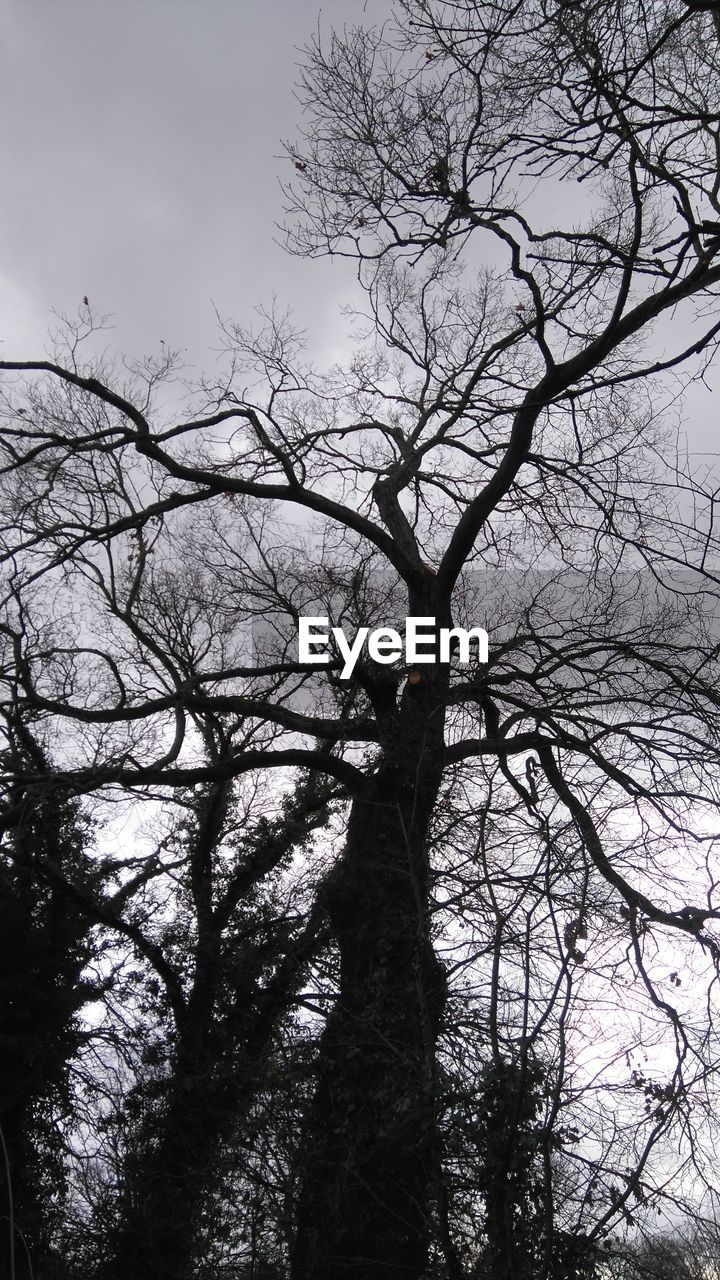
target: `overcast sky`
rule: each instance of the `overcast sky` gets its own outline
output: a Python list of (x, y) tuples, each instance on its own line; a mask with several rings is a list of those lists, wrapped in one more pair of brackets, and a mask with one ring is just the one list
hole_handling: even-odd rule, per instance
[[(300, 47), (316, 27), (320, 7), (316, 0), (43, 0), (0, 0), (3, 34), (0, 58), (0, 117), (3, 127), (3, 197), (0, 203), (0, 335), (4, 357), (30, 358), (42, 349), (53, 309), (75, 313), (85, 293), (100, 312), (113, 312), (118, 344), (135, 355), (156, 351), (160, 340), (187, 350), (190, 361), (205, 365), (215, 341), (213, 303), (223, 315), (248, 322), (255, 304), (276, 295), (298, 309), (298, 319), (309, 323), (318, 344), (331, 351), (338, 332), (338, 306), (353, 270), (344, 263), (298, 261), (274, 244), (274, 220), (282, 216), (279, 176), (289, 176), (289, 162), (282, 159), (280, 138), (293, 136), (299, 112), (293, 93)], [(366, 17), (364, 0), (324, 0), (321, 21), (325, 28)]]
[[(117, 345), (133, 356), (157, 352), (160, 340), (186, 351), (188, 364), (208, 367), (217, 340), (213, 310), (247, 324), (255, 304), (277, 298), (295, 308), (298, 322), (310, 330), (314, 353), (331, 358), (342, 353), (344, 328), (337, 309), (352, 287), (353, 269), (343, 261), (291, 259), (276, 243), (275, 221), (283, 216), (279, 177), (290, 175), (290, 162), (282, 158), (280, 139), (294, 136), (300, 110), (293, 96), (301, 47), (320, 22), (323, 29), (389, 15), (391, 0), (322, 0), (263, 0), (0, 0), (3, 34), (0, 56), (0, 117), (3, 127), (3, 195), (0, 208), (0, 349), (6, 358), (33, 358), (44, 349), (52, 309), (75, 314), (86, 293), (97, 312), (113, 313)], [(714, 443), (716, 413), (705, 390), (697, 385), (683, 411), (694, 442)]]

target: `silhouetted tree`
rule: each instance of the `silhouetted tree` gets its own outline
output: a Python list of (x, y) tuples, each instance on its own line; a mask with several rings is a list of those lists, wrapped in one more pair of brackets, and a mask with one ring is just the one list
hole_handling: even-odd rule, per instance
[[(91, 920), (68, 886), (66, 876), (89, 885), (95, 877), (89, 847), (93, 827), (65, 788), (49, 790), (18, 784), (10, 789), (12, 824), (5, 832), (0, 858), (0, 1114), (3, 1146), (1, 1172), (3, 1263), (9, 1252), (14, 1256), (14, 1277), (65, 1277), (65, 1265), (59, 1249), (58, 1225), (64, 1217), (64, 1128), (70, 1112), (69, 1070), (83, 1035), (78, 1013), (87, 1001), (99, 997), (100, 989), (84, 978), (85, 965), (92, 952)], [(16, 724), (9, 730), (3, 754), (3, 768), (10, 773), (48, 770), (47, 758), (28, 725)]]
[[(12, 566), (4, 627), (12, 655), (5, 677), (7, 707), (44, 716), (60, 744), (49, 787), (167, 799), (200, 785), (219, 802), (229, 782), (265, 769), (299, 769), (338, 782), (351, 798), (343, 851), (317, 880), (317, 902), (339, 953), (339, 981), (328, 997), (299, 1167), (292, 1280), (419, 1278), (426, 1266), (439, 1193), (438, 1050), (449, 988), (433, 932), (434, 820), (457, 779), (488, 760), (533, 820), (530, 858), (555, 848), (550, 899), (564, 897), (561, 977), (585, 960), (581, 936), (594, 901), (563, 891), (590, 873), (624, 929), (623, 970), (637, 995), (665, 1020), (674, 1057), (669, 1080), (651, 1082), (650, 1130), (626, 1179), (610, 1184), (594, 1232), (626, 1220), (659, 1136), (687, 1113), (688, 1061), (706, 1062), (707, 1044), (652, 972), (653, 947), (681, 950), (705, 984), (718, 957), (716, 888), (703, 851), (716, 816), (720, 737), (712, 618), (716, 589), (715, 480), (694, 475), (662, 423), (661, 374), (705, 367), (720, 331), (711, 306), (720, 277), (720, 240), (707, 227), (717, 216), (718, 47), (711, 17), (678, 2), (649, 9), (639, 0), (600, 0), (590, 8), (563, 3), (437, 4), (407, 0), (392, 27), (352, 30), (310, 47), (303, 83), (308, 132), (294, 149), (294, 247), (357, 257), (368, 314), (347, 363), (322, 374), (305, 361), (290, 323), (270, 314), (258, 334), (225, 325), (230, 368), (200, 387), (196, 407), (178, 422), (156, 394), (173, 369), (172, 354), (115, 372), (92, 356), (92, 316), (70, 326), (70, 353), (52, 360), (7, 361), (2, 452), (8, 513), (2, 537)], [(348, 628), (430, 617), (432, 630), (480, 621), (472, 576), (480, 572), (490, 662), (385, 663), (365, 656), (346, 684), (336, 650), (324, 668), (298, 659), (293, 637), (300, 614), (326, 615)], [(519, 1088), (513, 1058), (504, 1094), (493, 1095), (490, 1116), (511, 1096), (519, 1130), (495, 1146), (497, 1176), (480, 1183), (489, 1206), (511, 1188), (511, 1235), (533, 1190), (527, 1151), (534, 1095)], [(209, 715), (241, 719), (243, 741), (209, 759), (198, 753), (198, 724)], [(194, 658), (190, 667), (170, 584), (180, 565), (195, 589), (181, 596)], [(516, 1265), (523, 1241), (487, 1240), (498, 1267)], [(500, 1082), (489, 1028), (480, 1096)], [(161, 961), (153, 939), (126, 920), (147, 960)], [(252, 660), (244, 643), (252, 618), (262, 618)], [(570, 178), (584, 182), (582, 209), (566, 197)], [(475, 890), (491, 897), (492, 883), (479, 866)], [(44, 782), (22, 766), (16, 785)], [(625, 1089), (635, 1108), (648, 1085)]]

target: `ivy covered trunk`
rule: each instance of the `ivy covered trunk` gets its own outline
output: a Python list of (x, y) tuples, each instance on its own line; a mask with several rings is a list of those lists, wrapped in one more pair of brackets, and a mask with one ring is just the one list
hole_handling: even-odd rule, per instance
[(142, 1099), (146, 1114), (136, 1136), (137, 1148), (129, 1153), (124, 1171), (123, 1195), (117, 1229), (102, 1270), (103, 1280), (117, 1280), (138, 1274), (150, 1280), (181, 1280), (190, 1275), (198, 1217), (211, 1163), (215, 1154), (222, 1103), (217, 1082), (217, 1048), (212, 1039), (213, 991), (208, 991), (180, 1029), (178, 1046), (166, 1097)]
[(412, 1278), (420, 1275), (427, 1255), (429, 1201), (434, 1155), (434, 1048), (445, 1003), (445, 976), (433, 952), (429, 930), (427, 838), (430, 820), (439, 789), (443, 757), (442, 704), (435, 681), (423, 676), (418, 685), (408, 685), (366, 794), (353, 804), (344, 854), (327, 888), (326, 905), (341, 954), (340, 988), (320, 1046), (318, 1084), (305, 1144), (305, 1164), (292, 1269), (293, 1280)]

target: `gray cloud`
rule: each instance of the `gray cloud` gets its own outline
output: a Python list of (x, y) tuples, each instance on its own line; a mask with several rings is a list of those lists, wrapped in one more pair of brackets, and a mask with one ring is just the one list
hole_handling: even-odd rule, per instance
[[(293, 95), (298, 49), (318, 23), (316, 0), (211, 0), (128, 0), (120, 6), (112, 0), (6, 0), (0, 72), (0, 117), (3, 121), (4, 193), (0, 215), (0, 332), (5, 356), (30, 356), (42, 344), (52, 308), (74, 313), (85, 293), (100, 312), (114, 312), (117, 342), (135, 355), (157, 349), (159, 339), (188, 350), (191, 360), (204, 360), (215, 339), (211, 299), (222, 314), (248, 320), (253, 304), (276, 294), (291, 304), (298, 304), (321, 341), (337, 326), (337, 302), (353, 275), (348, 266), (292, 260), (274, 242), (274, 221), (282, 214), (278, 176), (288, 172), (278, 140), (293, 133), (298, 111)], [(328, 25), (364, 17), (360, 0), (330, 0), (321, 20)]]
[[(354, 269), (343, 261), (303, 261), (289, 257), (276, 243), (275, 221), (283, 214), (278, 178), (290, 173), (278, 139), (294, 135), (299, 109), (293, 93), (301, 47), (318, 25), (317, 0), (94, 0), (5, 0), (0, 58), (0, 117), (3, 123), (3, 199), (0, 205), (0, 339), (5, 357), (28, 358), (43, 350), (52, 308), (74, 314), (86, 293), (97, 311), (113, 313), (117, 345), (134, 356), (157, 351), (160, 339), (186, 351), (189, 364), (208, 366), (217, 341), (213, 309), (247, 324), (255, 304), (276, 295), (311, 332), (314, 350), (334, 358), (344, 348), (337, 306), (353, 290)], [(325, 0), (319, 19), (323, 28), (388, 17), (391, 0)], [(683, 404), (694, 444), (713, 441), (715, 413), (707, 389), (697, 382)]]

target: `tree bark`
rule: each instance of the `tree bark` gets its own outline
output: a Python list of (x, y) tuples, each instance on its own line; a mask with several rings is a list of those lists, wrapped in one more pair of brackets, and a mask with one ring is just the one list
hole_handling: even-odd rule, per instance
[(443, 752), (443, 695), (434, 672), (407, 687), (391, 739), (386, 742), (369, 794), (353, 804), (344, 854), (329, 882), (325, 903), (341, 952), (340, 990), (321, 1042), (316, 1093), (309, 1122), (292, 1271), (293, 1280), (394, 1279), (410, 1280), (420, 1274), (427, 1256), (429, 1204), (435, 1140), (434, 1049), (445, 1002), (445, 975), (433, 952), (429, 931), (427, 834), (441, 779)]

